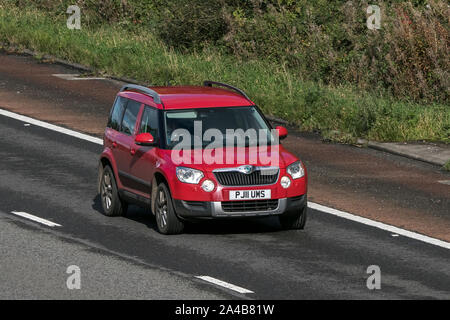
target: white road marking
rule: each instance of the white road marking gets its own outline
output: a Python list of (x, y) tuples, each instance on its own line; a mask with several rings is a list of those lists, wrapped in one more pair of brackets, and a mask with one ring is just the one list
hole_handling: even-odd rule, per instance
[(48, 226), (51, 227), (61, 227), (61, 225), (50, 221), (24, 212), (11, 211), (12, 214), (34, 221)]
[(68, 129), (35, 119), (15, 113), (2, 109), (0, 109), (0, 115), (8, 117), (28, 123), (54, 131), (74, 137), (94, 143), (101, 145), (103, 145), (103, 140), (99, 138), (94, 137)]
[(255, 293), (254, 292), (244, 288), (225, 282), (209, 276), (196, 276), (196, 278), (201, 279), (203, 280), (228, 289), (235, 291), (242, 294), (253, 293)]
[(51, 75), (65, 80), (103, 80), (106, 78), (102, 77), (80, 77), (80, 74), (53, 74)]
[(317, 210), (347, 219), (353, 221), (363, 224), (381, 229), (395, 234), (400, 235), (417, 240), (437, 246), (448, 249), (450, 249), (450, 243), (445, 241), (426, 236), (421, 234), (406, 230), (390, 225), (386, 224), (366, 218), (328, 207), (312, 202), (308, 202), (308, 207)]
[(450, 180), (442, 180), (438, 181), (439, 183), (443, 184), (450, 185)]
[(75, 77), (81, 75), (77, 73), (73, 74), (53, 74), (51, 75), (59, 78), (63, 78), (64, 79), (70, 77)]
[[(393, 233), (431, 244), (448, 249), (450, 249), (450, 243), (403, 229), (393, 226), (365, 218), (352, 214), (325, 206), (312, 202), (308, 202), (308, 207), (343, 218), (381, 229)], [(58, 132), (101, 145), (103, 144), (102, 139), (96, 138), (88, 135), (64, 128), (38, 120), (1, 109), (0, 110), (0, 115), (8, 117)]]

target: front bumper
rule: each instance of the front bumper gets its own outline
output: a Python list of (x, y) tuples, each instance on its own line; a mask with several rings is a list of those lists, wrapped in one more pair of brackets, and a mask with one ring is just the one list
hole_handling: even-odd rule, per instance
[(226, 210), (222, 207), (222, 202), (218, 201), (187, 201), (174, 199), (173, 201), (176, 213), (181, 219), (202, 219), (225, 218), (248, 217), (255, 217), (290, 214), (302, 209), (306, 205), (307, 199), (307, 195), (306, 194), (294, 197), (278, 199), (278, 204), (275, 208), (267, 210), (251, 210), (235, 211), (231, 212)]

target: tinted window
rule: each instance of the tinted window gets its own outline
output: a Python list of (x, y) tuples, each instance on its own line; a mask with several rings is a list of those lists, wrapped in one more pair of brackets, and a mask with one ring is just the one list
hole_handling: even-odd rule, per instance
[(120, 131), (126, 134), (130, 135), (134, 133), (135, 125), (137, 117), (138, 114), (140, 109), (141, 104), (142, 103), (131, 100), (129, 100), (124, 114)]
[(158, 110), (150, 107), (146, 106), (143, 113), (140, 128), (140, 133), (149, 133), (153, 136), (155, 140), (158, 138)]
[(118, 131), (119, 131), (120, 127), (120, 125), (124, 110), (127, 102), (127, 98), (117, 97), (111, 113), (109, 121), (107, 126)]

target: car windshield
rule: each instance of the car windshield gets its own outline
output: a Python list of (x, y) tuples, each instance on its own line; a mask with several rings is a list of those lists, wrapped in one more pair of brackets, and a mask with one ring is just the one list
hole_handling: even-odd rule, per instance
[(189, 109), (166, 111), (164, 116), (166, 132), (166, 142), (168, 147), (172, 148), (181, 142), (192, 147), (200, 147), (204, 148), (208, 147), (215, 148), (222, 146), (257, 146), (263, 144), (273, 144), (276, 140), (272, 134), (271, 130), (255, 106), (248, 107), (226, 107)]

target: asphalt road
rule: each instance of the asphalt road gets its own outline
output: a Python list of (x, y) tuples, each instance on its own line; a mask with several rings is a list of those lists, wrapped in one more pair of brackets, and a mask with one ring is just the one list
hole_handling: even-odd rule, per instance
[[(247, 221), (190, 225), (184, 234), (175, 236), (162, 236), (155, 229), (155, 221), (147, 211), (132, 206), (127, 217), (109, 218), (101, 215), (99, 199), (96, 193), (96, 168), (101, 146), (32, 125), (26, 126), (22, 122), (0, 115), (0, 297), (28, 297), (45, 298), (57, 296), (63, 298), (97, 297), (181, 298), (322, 299), (381, 299), (450, 298), (450, 251), (445, 249), (337, 217), (311, 209), (305, 231), (282, 231), (275, 218)], [(77, 293), (67, 293), (65, 287), (66, 267), (73, 264), (79, 266), (87, 284)], [(208, 284), (194, 277), (201, 275), (207, 275), (253, 291), (249, 294), (240, 294)], [(381, 290), (369, 290), (366, 285), (367, 269), (371, 265), (378, 265), (381, 270)], [(60, 227), (50, 228), (11, 214), (11, 211), (21, 211), (58, 223)]]
[[(75, 239), (70, 239), (52, 234), (41, 228), (23, 221), (16, 220), (12, 221), (2, 212), (0, 218), (0, 242), (1, 265), (0, 280), (0, 300), (21, 299), (209, 299), (229, 299), (234, 297), (228, 294), (194, 281), (188, 276), (149, 266), (134, 259), (130, 259)], [(80, 283), (78, 288), (69, 278), (75, 275), (72, 266), (79, 266)], [(71, 290), (67, 285), (68, 278)]]

